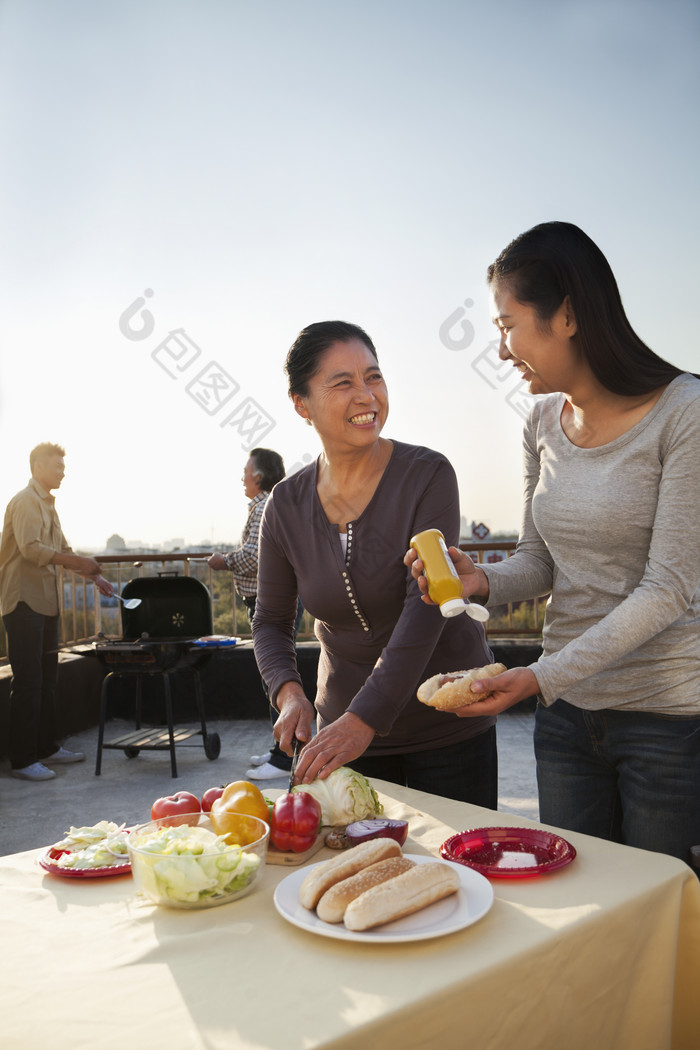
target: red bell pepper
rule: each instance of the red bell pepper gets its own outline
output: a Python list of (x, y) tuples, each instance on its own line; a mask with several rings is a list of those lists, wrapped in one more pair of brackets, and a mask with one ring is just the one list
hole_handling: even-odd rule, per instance
[(319, 802), (305, 791), (281, 795), (275, 802), (272, 810), (270, 822), (270, 840), (279, 851), (300, 853), (311, 847), (316, 840), (320, 829), (322, 811)]

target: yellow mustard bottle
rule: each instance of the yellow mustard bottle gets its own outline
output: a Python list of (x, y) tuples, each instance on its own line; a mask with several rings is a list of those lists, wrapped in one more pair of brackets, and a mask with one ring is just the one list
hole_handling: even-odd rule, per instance
[(461, 581), (449, 555), (443, 533), (439, 530), (434, 528), (420, 532), (411, 538), (410, 545), (417, 553), (423, 563), (430, 598), (439, 605), (441, 614), (445, 617), (452, 617), (465, 612), (473, 618), (485, 621), (489, 616), (488, 610), (479, 605), (465, 602), (462, 597), (463, 590)]

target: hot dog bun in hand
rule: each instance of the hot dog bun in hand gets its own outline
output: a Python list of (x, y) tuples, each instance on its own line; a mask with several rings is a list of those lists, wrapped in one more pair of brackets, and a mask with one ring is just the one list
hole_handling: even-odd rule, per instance
[(452, 711), (469, 705), (490, 696), (493, 690), (487, 690), (477, 693), (471, 692), (471, 683), (477, 680), (497, 676), (508, 670), (503, 663), (494, 663), (483, 667), (465, 671), (460, 671), (436, 675), (422, 683), (417, 692), (417, 700), (440, 711)]

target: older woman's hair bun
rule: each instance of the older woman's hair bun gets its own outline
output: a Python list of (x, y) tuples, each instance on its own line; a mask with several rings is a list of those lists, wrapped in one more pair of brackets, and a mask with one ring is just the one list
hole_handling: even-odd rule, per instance
[(330, 346), (337, 342), (347, 342), (358, 340), (365, 344), (378, 361), (378, 356), (372, 340), (363, 329), (354, 324), (336, 320), (315, 323), (308, 326), (301, 331), (287, 354), (284, 368), (287, 376), (289, 393), (304, 396), (308, 395), (308, 385), (310, 380), (319, 370), (321, 357)]

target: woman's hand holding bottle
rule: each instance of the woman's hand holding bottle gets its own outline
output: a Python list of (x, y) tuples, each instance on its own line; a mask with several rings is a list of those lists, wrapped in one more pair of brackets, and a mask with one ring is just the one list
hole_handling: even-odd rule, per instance
[[(469, 555), (455, 547), (449, 547), (448, 552), (462, 584), (464, 601), (473, 597), (488, 598), (489, 592), (489, 584), (486, 575), (473, 561)], [(404, 560), (405, 565), (410, 568), (413, 576), (417, 581), (422, 594), (422, 600), (428, 604), (435, 604), (428, 595), (428, 583), (424, 573), (424, 567), (415, 550), (411, 547), (406, 553)]]

